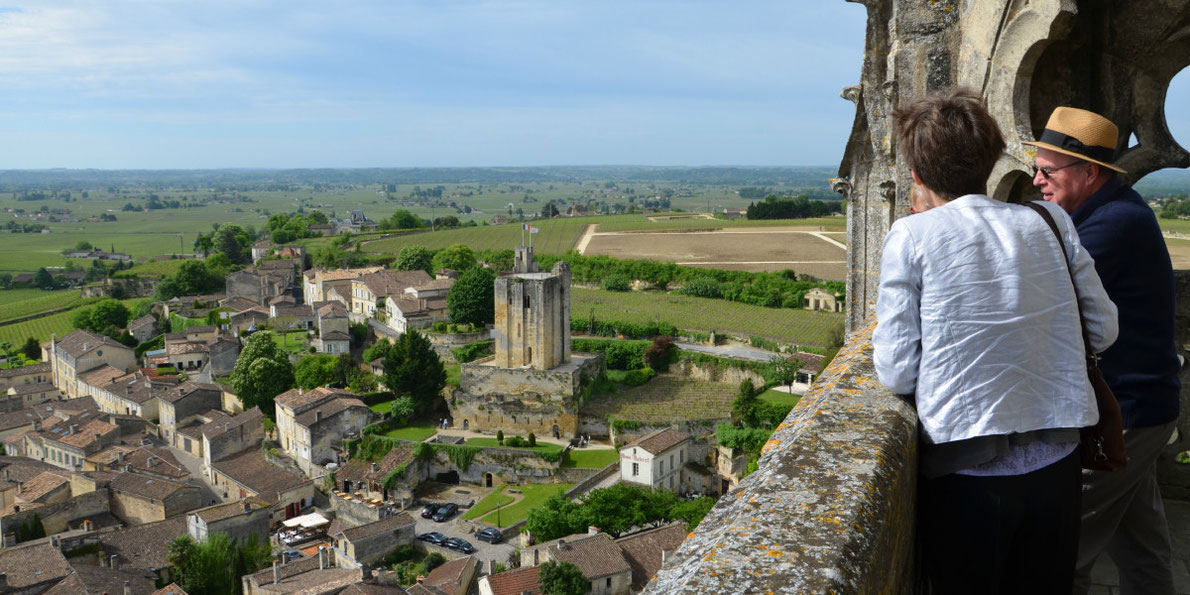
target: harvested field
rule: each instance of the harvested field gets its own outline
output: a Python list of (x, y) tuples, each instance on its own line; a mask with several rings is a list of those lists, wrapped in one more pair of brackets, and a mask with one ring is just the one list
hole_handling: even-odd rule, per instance
[(737, 229), (702, 232), (642, 233), (597, 233), (590, 237), (584, 255), (605, 255), (618, 258), (639, 258), (673, 262), (689, 266), (704, 266), (729, 270), (774, 271), (788, 269), (830, 280), (844, 280), (846, 271), (846, 250), (840, 246), (843, 234), (820, 232), (816, 229), (785, 228)]
[(669, 374), (660, 374), (642, 386), (622, 389), (621, 393), (601, 396), (583, 405), (581, 414), (644, 422), (653, 422), (673, 420), (687, 420), (691, 421), (723, 419), (730, 417), (731, 404), (738, 391), (738, 387), (727, 383), (706, 382)]
[(1166, 237), (1166, 242), (1172, 264), (1172, 268), (1176, 270), (1185, 270), (1190, 269), (1190, 239), (1178, 239)]

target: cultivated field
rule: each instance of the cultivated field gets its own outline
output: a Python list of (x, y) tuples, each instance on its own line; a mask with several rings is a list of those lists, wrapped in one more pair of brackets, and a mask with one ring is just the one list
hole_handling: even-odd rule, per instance
[(843, 314), (818, 311), (782, 308), (768, 308), (723, 300), (650, 292), (616, 292), (575, 287), (572, 291), (572, 318), (581, 320), (593, 313), (599, 320), (614, 320), (642, 324), (658, 321), (668, 322), (680, 328), (705, 332), (712, 330), (740, 337), (759, 336), (783, 343), (795, 343), (809, 346), (828, 347), (833, 335), (843, 323)]
[(845, 217), (836, 217), (805, 219), (792, 221), (788, 220), (774, 220), (720, 219), (679, 215), (673, 216), (627, 215), (613, 219), (600, 221), (599, 232), (651, 231), (700, 230), (769, 227), (787, 227), (792, 224), (816, 231), (845, 231), (846, 221)]
[[(520, 244), (523, 230), (521, 224), (511, 223), (497, 226), (487, 226), (418, 233), (365, 242), (364, 250), (375, 253), (396, 254), (405, 246), (416, 245), (432, 249), (444, 248), (453, 244), (464, 244), (475, 250), (496, 250), (511, 249)], [(564, 218), (528, 222), (541, 230), (538, 234), (533, 234), (532, 243), (536, 252), (546, 254), (562, 254), (572, 249), (589, 223), (598, 222), (600, 218)]]
[(47, 311), (74, 306), (83, 302), (78, 289), (69, 289), (53, 291), (45, 291), (38, 289), (14, 289), (0, 291), (0, 323)]
[(706, 382), (662, 373), (642, 386), (623, 389), (620, 393), (599, 397), (583, 404), (581, 414), (642, 422), (677, 421), (690, 421), (722, 419), (730, 416), (732, 401), (738, 393), (738, 387), (725, 383)]
[(41, 342), (49, 340), (52, 333), (56, 333), (60, 337), (74, 329), (70, 323), (72, 312), (68, 311), (15, 324), (0, 326), (0, 343), (8, 342), (14, 345), (22, 345), (31, 336)]
[(641, 258), (674, 262), (681, 265), (752, 271), (775, 271), (790, 269), (827, 280), (844, 280), (846, 270), (846, 250), (837, 244), (838, 239), (807, 228), (789, 227), (786, 220), (786, 227), (762, 227), (674, 233), (594, 233), (583, 252), (588, 255), (604, 255), (620, 258)]
[(1185, 270), (1190, 269), (1190, 239), (1177, 239), (1166, 237), (1166, 243), (1170, 256), (1173, 268), (1176, 270)]

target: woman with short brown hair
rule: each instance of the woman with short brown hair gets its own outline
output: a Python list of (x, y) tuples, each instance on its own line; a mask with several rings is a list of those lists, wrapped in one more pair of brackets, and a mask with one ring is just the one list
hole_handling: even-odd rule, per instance
[(1058, 224), (1069, 261), (1048, 224), (1028, 207), (996, 201), (985, 195), (987, 179), (1005, 147), (1001, 132), (977, 95), (965, 89), (932, 94), (894, 111), (896, 150), (911, 170), (914, 215), (895, 221), (884, 243), (873, 355), (880, 380), (893, 392), (914, 395), (922, 436), (919, 464), (923, 477), (918, 509), (927, 583), (939, 593), (1069, 593), (1078, 544), (1080, 467), (1077, 455), (1078, 428), (1093, 424), (1099, 416), (1087, 375), (1078, 308), (1081, 304), (1095, 352), (1108, 348), (1117, 335), (1116, 313), (1068, 216), (1054, 205), (1044, 205)]

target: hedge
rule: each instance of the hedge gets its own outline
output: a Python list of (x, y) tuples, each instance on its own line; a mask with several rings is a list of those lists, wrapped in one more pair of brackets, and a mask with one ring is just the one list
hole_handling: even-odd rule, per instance
[(643, 355), (646, 348), (651, 345), (650, 341), (603, 339), (584, 339), (574, 338), (572, 344), (573, 351), (587, 353), (600, 353), (604, 355), (607, 368), (618, 370), (634, 370), (644, 365)]

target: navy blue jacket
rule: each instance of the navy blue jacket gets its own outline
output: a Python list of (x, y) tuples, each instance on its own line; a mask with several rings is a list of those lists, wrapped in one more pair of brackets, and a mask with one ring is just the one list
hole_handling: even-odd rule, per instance
[(1170, 258), (1153, 211), (1132, 188), (1113, 178), (1072, 215), (1081, 242), (1095, 260), (1095, 267), (1109, 296), (1119, 310), (1119, 338), (1102, 356), (1100, 367), (1119, 402), (1123, 413), (1125, 427), (1145, 427), (1167, 423), (1178, 418), (1180, 384), (1174, 334), (1174, 302), (1175, 291)]

